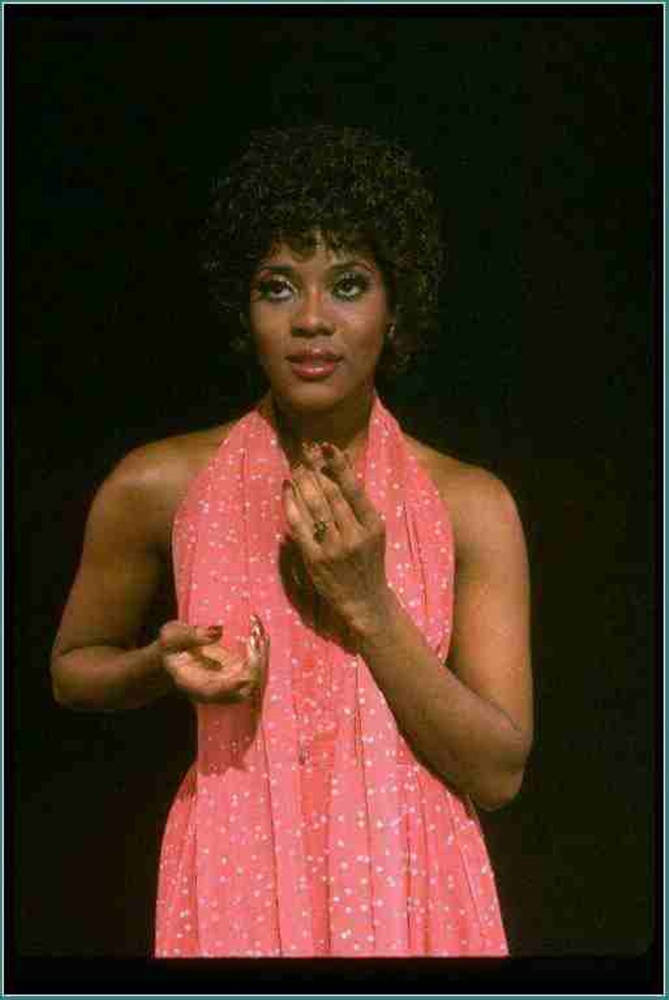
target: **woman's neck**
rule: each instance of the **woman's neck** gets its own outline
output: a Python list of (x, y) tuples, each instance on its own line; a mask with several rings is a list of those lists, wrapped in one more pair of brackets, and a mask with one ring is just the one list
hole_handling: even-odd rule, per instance
[(354, 401), (348, 400), (336, 407), (326, 411), (306, 412), (287, 407), (283, 401), (272, 398), (277, 427), (283, 446), (292, 464), (301, 460), (301, 444), (311, 442), (329, 442), (346, 452), (354, 464), (366, 444), (369, 421), (375, 393), (372, 390)]

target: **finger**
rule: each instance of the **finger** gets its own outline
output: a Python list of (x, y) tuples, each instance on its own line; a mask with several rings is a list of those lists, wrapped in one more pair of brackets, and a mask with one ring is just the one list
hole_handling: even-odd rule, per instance
[(366, 495), (356, 476), (348, 456), (331, 443), (325, 442), (320, 446), (325, 462), (325, 471), (332, 476), (334, 481), (339, 487), (343, 495), (349, 504), (359, 522), (365, 526), (370, 526), (376, 522), (380, 516)]
[[(194, 697), (207, 700), (242, 701), (246, 691), (259, 685), (261, 678), (260, 664), (255, 656), (250, 664), (248, 656), (244, 656), (244, 646), (248, 647), (249, 638), (236, 655), (217, 644), (209, 646), (212, 656), (206, 656), (207, 647), (197, 647), (189, 650), (163, 655), (166, 668), (173, 678), (177, 686)], [(259, 631), (252, 631), (252, 641), (254, 647), (262, 642)]]
[(270, 642), (270, 638), (264, 625), (262, 619), (255, 613), (251, 616), (252, 620), (252, 631), (255, 635), (257, 639), (261, 654), (265, 657), (268, 657)]
[(252, 628), (258, 631), (261, 635), (265, 636), (267, 635), (267, 631), (264, 624), (262, 619), (258, 613), (254, 612), (250, 615)]
[[(174, 681), (175, 686), (190, 696), (200, 700), (207, 700), (220, 691), (221, 683), (221, 664), (206, 663), (205, 658), (196, 653), (188, 652), (167, 654), (164, 659), (166, 669)], [(226, 679), (224, 683), (230, 687), (230, 682)]]
[(247, 663), (250, 669), (259, 682), (263, 682), (267, 666), (269, 651), (269, 638), (259, 617), (253, 613), (251, 617), (251, 629), (247, 645)]
[(311, 470), (318, 471), (323, 460), (319, 443), (317, 442), (302, 442), (302, 455), (305, 463)]
[(321, 481), (324, 477), (318, 472), (310, 468), (298, 465), (293, 471), (293, 481), (304, 504), (313, 530), (313, 525), (320, 520), (330, 524), (334, 521), (334, 514), (330, 507), (326, 496), (321, 486)]
[(237, 689), (240, 694), (249, 698), (259, 696), (264, 688), (264, 677), (262, 659), (258, 653), (254, 651), (253, 644), (253, 640), (249, 638), (248, 642), (245, 669), (245, 675), (240, 681)]
[(249, 636), (246, 642), (246, 650), (245, 675), (241, 680), (236, 690), (236, 700), (250, 702), (255, 712), (259, 711), (265, 686), (269, 653), (269, 638), (259, 617), (255, 613), (251, 617), (251, 628)]
[(303, 451), (309, 469), (323, 499), (325, 515), (313, 512), (314, 520), (327, 520), (327, 514), (343, 535), (348, 534), (358, 525), (358, 521), (349, 504), (344, 497), (338, 484), (332, 476), (328, 474), (326, 461), (319, 442), (303, 444)]
[(337, 483), (331, 478), (319, 471), (315, 474), (318, 480), (319, 486), (327, 502), (334, 523), (337, 527), (342, 539), (350, 539), (354, 537), (356, 532), (360, 531), (361, 526), (359, 521)]
[(159, 641), (163, 653), (177, 653), (216, 642), (221, 638), (223, 629), (222, 625), (204, 626), (193, 626), (183, 622), (177, 620), (166, 623), (160, 630)]
[[(224, 671), (204, 670), (200, 661), (186, 658), (186, 654), (182, 654), (185, 659), (177, 666), (172, 664), (170, 672), (176, 686), (188, 695), (196, 700), (207, 702), (237, 702), (243, 700), (243, 693), (249, 682), (247, 674), (230, 677)], [(171, 658), (176, 660), (178, 656)]]
[(168, 671), (173, 674), (186, 668), (190, 670), (194, 668), (199, 671), (205, 670), (216, 673), (221, 671), (224, 666), (220, 659), (215, 656), (207, 655), (207, 650), (218, 651), (222, 648), (214, 643), (207, 646), (198, 646), (176, 652), (163, 652), (163, 661)]
[(250, 663), (256, 674), (256, 682), (249, 692), (249, 699), (253, 710), (256, 715), (261, 711), (263, 696), (267, 681), (270, 646), (270, 639), (260, 619), (254, 615), (256, 632), (252, 632), (252, 645)]
[(282, 487), (282, 492), (285, 516), (292, 537), (299, 547), (306, 562), (315, 559), (319, 553), (319, 547), (313, 536), (314, 522), (301, 496), (291, 480), (285, 480)]

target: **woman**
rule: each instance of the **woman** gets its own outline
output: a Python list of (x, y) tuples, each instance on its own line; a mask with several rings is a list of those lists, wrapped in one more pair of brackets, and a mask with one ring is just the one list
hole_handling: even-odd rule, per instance
[[(375, 374), (406, 361), (433, 318), (441, 257), (433, 201), (406, 153), (360, 130), (319, 127), (260, 133), (218, 188), (207, 233), (207, 267), (219, 307), (240, 313), (241, 346), (252, 347), (270, 387), (256, 408), (236, 423), (151, 444), (128, 455), (101, 487), (90, 513), (82, 559), (53, 651), (54, 692), (59, 703), (84, 708), (134, 707), (177, 687), (195, 702), (198, 720), (198, 755), (172, 806), (162, 846), (155, 949), (160, 956), (300, 956), (503, 955), (507, 951), (495, 888), (474, 807), (497, 809), (518, 792), (532, 738), (527, 571), (522, 531), (512, 499), (502, 484), (488, 473), (438, 453), (403, 434), (375, 392)], [(136, 647), (141, 620), (172, 557), (180, 616), (149, 645)]]

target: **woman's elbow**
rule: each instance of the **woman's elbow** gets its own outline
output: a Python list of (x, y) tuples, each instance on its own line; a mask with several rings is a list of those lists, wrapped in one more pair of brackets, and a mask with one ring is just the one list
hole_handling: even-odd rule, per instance
[(52, 664), (51, 671), (51, 688), (53, 697), (58, 706), (65, 708), (74, 709), (81, 707), (78, 703), (75, 692), (62, 675), (58, 669), (57, 665)]
[(50, 665), (51, 690), (54, 699), (57, 704), (62, 707), (69, 707), (69, 700), (67, 690), (67, 685), (64, 678), (62, 665), (60, 661), (60, 657), (54, 653), (51, 658)]
[(51, 678), (51, 687), (53, 698), (58, 705), (62, 707), (68, 707), (68, 701), (63, 688), (56, 677), (52, 673)]
[(478, 807), (487, 812), (495, 811), (507, 805), (516, 798), (522, 786), (524, 775), (524, 767), (516, 771), (497, 776), (491, 781), (472, 791), (471, 796), (474, 802)]
[(476, 787), (472, 789), (471, 796), (475, 803), (482, 809), (486, 811), (494, 811), (507, 805), (516, 798), (523, 784), (526, 764), (531, 748), (532, 740), (530, 736), (516, 742), (511, 759), (507, 761), (503, 767), (496, 767), (480, 775)]
[(77, 711), (88, 711), (93, 710), (98, 706), (91, 704), (90, 697), (86, 698), (85, 692), (68, 670), (60, 657), (54, 656), (51, 661), (50, 671), (51, 677), (51, 688), (53, 697), (56, 703), (61, 707)]

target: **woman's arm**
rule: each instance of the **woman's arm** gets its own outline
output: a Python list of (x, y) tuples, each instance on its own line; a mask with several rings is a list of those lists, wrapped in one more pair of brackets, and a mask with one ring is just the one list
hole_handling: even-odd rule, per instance
[[(318, 547), (305, 529), (301, 544), (316, 563), (313, 580), (338, 609), (356, 637), (359, 648), (414, 752), (438, 775), (484, 808), (494, 809), (508, 802), (518, 792), (532, 739), (532, 699), (529, 646), (528, 578), (524, 539), (515, 506), (503, 484), (482, 470), (465, 467), (448, 489), (456, 543), (457, 568), (452, 649), (447, 668), (439, 660), (389, 588), (381, 571), (384, 542), (382, 522), (360, 489), (342, 456), (335, 448), (330, 466), (335, 483), (322, 476), (317, 482), (337, 521), (346, 525), (345, 505), (353, 516), (338, 539), (329, 530), (328, 548)], [(309, 508), (318, 506), (312, 483), (303, 478), (295, 511), (286, 512), (292, 527), (300, 515), (308, 526)], [(311, 499), (301, 507), (303, 494)]]
[(166, 693), (173, 685), (163, 666), (158, 641), (140, 648), (134, 648), (146, 614), (166, 569), (165, 556), (160, 547), (158, 489), (150, 452), (143, 448), (126, 457), (103, 484), (94, 499), (87, 522), (81, 561), (63, 615), (52, 653), (51, 668), (54, 697), (60, 704), (79, 709), (105, 709), (138, 707)]
[(378, 603), (376, 614), (361, 615), (355, 628), (362, 653), (411, 745), (433, 770), (485, 809), (494, 809), (510, 801), (519, 790), (532, 741), (532, 695), (529, 636), (529, 586), (524, 539), (515, 504), (503, 485), (484, 471), (471, 469), (464, 477), (452, 512), (456, 547), (454, 626), (449, 659), (446, 669), (426, 643), (420, 631), (393, 595)]
[(221, 639), (222, 627), (216, 623), (201, 628), (174, 621), (163, 625), (155, 641), (141, 647), (136, 646), (145, 616), (168, 565), (171, 525), (175, 508), (188, 482), (203, 460), (199, 446), (194, 462), (192, 446), (172, 446), (168, 440), (141, 448), (127, 456), (107, 479), (96, 496), (88, 519), (81, 561), (53, 649), (51, 667), (54, 697), (60, 704), (80, 710), (104, 710), (140, 707), (175, 687), (196, 701), (227, 703), (248, 700), (254, 703), (262, 691), (270, 642), (259, 619), (253, 618), (245, 651), (228, 650)]

